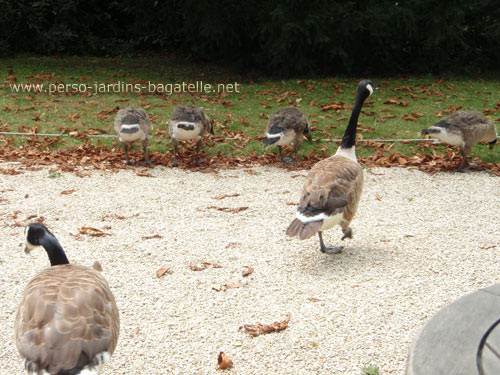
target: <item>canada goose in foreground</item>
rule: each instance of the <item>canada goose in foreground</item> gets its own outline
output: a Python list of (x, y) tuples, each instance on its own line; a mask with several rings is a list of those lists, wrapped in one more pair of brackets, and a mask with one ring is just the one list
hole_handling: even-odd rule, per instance
[(349, 225), (355, 214), (362, 193), (363, 177), (363, 171), (356, 158), (355, 151), (356, 130), (359, 115), (364, 102), (373, 92), (374, 88), (371, 80), (362, 80), (357, 87), (355, 104), (347, 127), (343, 136), (341, 144), (336, 154), (315, 164), (309, 173), (305, 182), (295, 218), (289, 226), (286, 233), (289, 236), (297, 236), (302, 240), (307, 239), (318, 233), (320, 245), (320, 250), (324, 253), (334, 254), (342, 251), (343, 247), (325, 246), (322, 236), (323, 231), (339, 224), (342, 229), (343, 235), (342, 240), (346, 238), (352, 238), (352, 231)]
[(32, 223), (25, 228), (26, 245), (25, 252), (29, 253), (34, 247), (43, 246), (47, 252), (51, 266), (35, 275), (27, 285), (17, 311), (15, 323), (15, 335), (16, 345), (25, 362), (25, 368), (30, 375), (97, 375), (104, 364), (108, 362), (115, 349), (119, 333), (119, 313), (112, 293), (106, 281), (98, 271), (84, 266), (70, 264), (60, 244), (53, 234), (42, 224)]
[(492, 122), (488, 120), (485, 116), (477, 112), (471, 111), (460, 111), (438, 122), (426, 129), (421, 131), (421, 135), (429, 135), (445, 143), (460, 147), (462, 151), (462, 160), (456, 172), (465, 172), (470, 171), (465, 167), (477, 165), (468, 163), (467, 158), (476, 143), (482, 141), (489, 143), (489, 148), (492, 149), (497, 140), (497, 131)]
[(152, 162), (148, 159), (147, 150), (147, 146), (149, 141), (150, 121), (145, 111), (141, 108), (127, 107), (118, 111), (114, 123), (115, 132), (119, 135), (119, 140), (123, 143), (126, 157), (126, 164), (130, 163), (128, 152), (130, 143), (137, 141), (142, 141), (144, 160), (146, 164), (150, 164)]
[[(264, 137), (263, 142), (267, 147), (275, 143), (278, 147), (279, 155), (282, 162), (286, 163), (295, 164), (297, 161), (298, 150), (303, 139), (303, 135), (306, 135), (309, 141), (311, 141), (311, 130), (306, 117), (301, 111), (293, 107), (281, 108), (270, 117), (268, 128), (265, 138)], [(294, 144), (295, 160), (293, 163), (291, 158), (284, 158), (282, 154), (282, 146), (292, 143)]]
[[(179, 165), (176, 159), (178, 151), (178, 141), (181, 140), (196, 139), (196, 152), (199, 152), (203, 136), (207, 131), (214, 135), (214, 133), (211, 120), (206, 115), (201, 107), (194, 107), (190, 105), (183, 106), (177, 106), (174, 110), (172, 117), (168, 122), (168, 127), (174, 149), (174, 159), (171, 165), (175, 167)], [(201, 159), (197, 162), (202, 163)]]

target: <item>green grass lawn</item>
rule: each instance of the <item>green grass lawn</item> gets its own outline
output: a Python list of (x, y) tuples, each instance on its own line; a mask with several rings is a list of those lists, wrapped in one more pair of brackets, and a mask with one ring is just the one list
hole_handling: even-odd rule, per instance
[[(418, 132), (459, 108), (484, 112), (500, 127), (500, 82), (498, 78), (436, 77), (428, 76), (391, 78), (381, 77), (338, 77), (311, 79), (302, 77), (286, 80), (254, 79), (236, 74), (217, 66), (189, 64), (171, 58), (153, 57), (118, 58), (18, 56), (18, 58), (0, 59), (0, 130), (5, 131), (29, 131), (36, 127), (39, 133), (57, 133), (93, 129), (95, 133), (114, 135), (113, 124), (115, 107), (141, 106), (150, 114), (154, 127), (150, 150), (164, 152), (171, 147), (165, 125), (177, 104), (192, 104), (204, 107), (208, 116), (216, 120), (215, 132), (217, 137), (237, 136), (251, 138), (264, 135), (269, 115), (281, 107), (294, 105), (307, 115), (313, 128), (313, 142), (303, 142), (301, 154), (324, 151), (333, 152), (338, 144), (323, 140), (342, 137), (354, 100), (355, 87), (361, 78), (371, 78), (379, 89), (366, 102), (359, 120), (361, 126), (357, 138), (420, 138)], [(195, 92), (191, 93), (125, 92), (95, 92), (93, 86), (120, 83), (146, 85), (150, 82), (157, 84), (194, 83), (198, 81), (213, 84), (238, 84), (239, 93), (213, 93)], [(255, 151), (260, 154), (275, 150), (266, 150), (257, 138), (249, 141), (209, 142), (213, 145), (205, 150), (210, 154), (220, 153), (245, 156)], [(91, 87), (85, 92), (38, 93), (12, 92), (11, 83), (42, 83), (47, 88), (49, 84), (84, 84)], [(485, 145), (477, 145), (471, 157), (478, 157), (487, 162), (500, 162), (500, 146), (490, 151)], [(397, 143), (389, 150), (411, 155), (418, 149), (416, 143)], [(68, 147), (79, 144), (83, 140), (68, 137), (62, 140), (52, 147)], [(360, 143), (357, 150), (359, 156), (366, 156), (374, 151)], [(440, 145), (420, 152), (443, 152), (446, 148)], [(109, 145), (116, 144), (116, 139), (102, 139), (101, 143)], [(27, 140), (18, 136), (14, 144), (19, 145)], [(330, 106), (330, 110), (322, 110), (323, 106)]]

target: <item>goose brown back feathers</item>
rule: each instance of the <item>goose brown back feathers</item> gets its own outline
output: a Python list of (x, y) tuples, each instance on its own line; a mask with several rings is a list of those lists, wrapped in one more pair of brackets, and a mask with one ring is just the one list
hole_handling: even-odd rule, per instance
[(105, 279), (98, 271), (78, 265), (66, 264), (51, 267), (40, 272), (26, 286), (21, 303), (18, 308), (15, 324), (16, 345), (20, 353), (26, 360), (35, 364), (39, 370), (44, 369), (51, 374), (58, 374), (61, 370), (84, 366), (100, 352), (114, 353), (119, 333), (119, 315), (115, 300)]
[[(330, 216), (342, 213), (342, 220), (341, 225), (347, 227), (355, 215), (360, 197), (362, 192), (363, 180), (363, 171), (360, 165), (351, 159), (338, 155), (334, 155), (317, 163), (316, 163), (309, 173), (303, 188), (299, 203), (298, 212), (304, 216), (309, 217), (324, 214)], [(292, 236), (296, 235), (301, 239), (308, 239), (319, 231), (323, 222), (323, 220), (307, 222), (303, 222), (296, 218), (291, 223), (286, 233), (287, 235)]]

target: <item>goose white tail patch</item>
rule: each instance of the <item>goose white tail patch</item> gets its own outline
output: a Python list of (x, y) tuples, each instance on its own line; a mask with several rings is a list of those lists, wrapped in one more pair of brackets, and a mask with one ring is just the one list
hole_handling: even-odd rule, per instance
[(357, 162), (357, 160), (355, 152), (355, 146), (348, 148), (339, 147), (335, 155), (342, 156), (350, 159), (356, 162)]
[(439, 130), (439, 133), (431, 133), (430, 135), (431, 137), (439, 139), (441, 142), (446, 143), (451, 145), (463, 147), (464, 145), (464, 141), (462, 137), (460, 135), (456, 134), (450, 133), (445, 128), (435, 127), (433, 126), (428, 129), (434, 129)]
[(92, 370), (85, 368), (78, 374), (80, 375), (99, 375), (100, 370), (101, 366), (97, 366), (99, 367), (94, 367)]
[(283, 136), (283, 134), (282, 133), (278, 133), (274, 134), (266, 133), (266, 138), (270, 138), (271, 139), (275, 138), (279, 138)]
[(181, 140), (196, 139), (200, 139), (201, 125), (197, 123), (183, 121), (176, 124), (173, 129), (173, 137), (176, 139)]
[(92, 366), (91, 368), (86, 367), (78, 374), (81, 375), (99, 375), (101, 369), (103, 365), (109, 362), (111, 356), (109, 352), (105, 351), (107, 352), (102, 352), (97, 354), (94, 360), (96, 362), (96, 366)]
[(120, 129), (119, 136), (119, 140), (122, 142), (133, 142), (139, 140), (144, 140), (145, 138), (145, 133), (140, 129), (139, 124), (129, 124), (127, 125), (122, 125)]
[(306, 216), (297, 211), (296, 216), (297, 219), (304, 223), (308, 223), (323, 220), (322, 226), (320, 230), (322, 231), (330, 228), (341, 223), (343, 213), (339, 213), (335, 215), (330, 216), (323, 213), (313, 216)]

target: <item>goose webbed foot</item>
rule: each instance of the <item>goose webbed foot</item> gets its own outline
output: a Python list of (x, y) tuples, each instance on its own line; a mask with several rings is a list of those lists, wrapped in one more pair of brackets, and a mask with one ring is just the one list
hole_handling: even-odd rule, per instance
[(344, 235), (342, 236), (341, 240), (343, 240), (347, 238), (351, 239), (352, 237), (352, 230), (349, 226), (348, 228), (344, 230), (344, 229), (342, 230)]
[(281, 160), (281, 162), (292, 165), (296, 165), (296, 160), (295, 162), (292, 158), (288, 157), (282, 157)]
[(171, 164), (172, 167), (177, 167), (181, 164), (179, 162), (175, 161), (174, 160)]
[(341, 253), (342, 249), (343, 251), (343, 246), (325, 246), (324, 242), (323, 241), (322, 232), (320, 231), (319, 230), (318, 234), (320, 245), (320, 250), (322, 253), (331, 254), (336, 254)]
[(463, 167), (460, 167), (456, 169), (456, 172), (461, 173), (467, 173), (471, 172), (471, 170), (467, 168)]
[(329, 254), (337, 254), (341, 253), (344, 247), (342, 246), (324, 246), (319, 248), (322, 253)]

